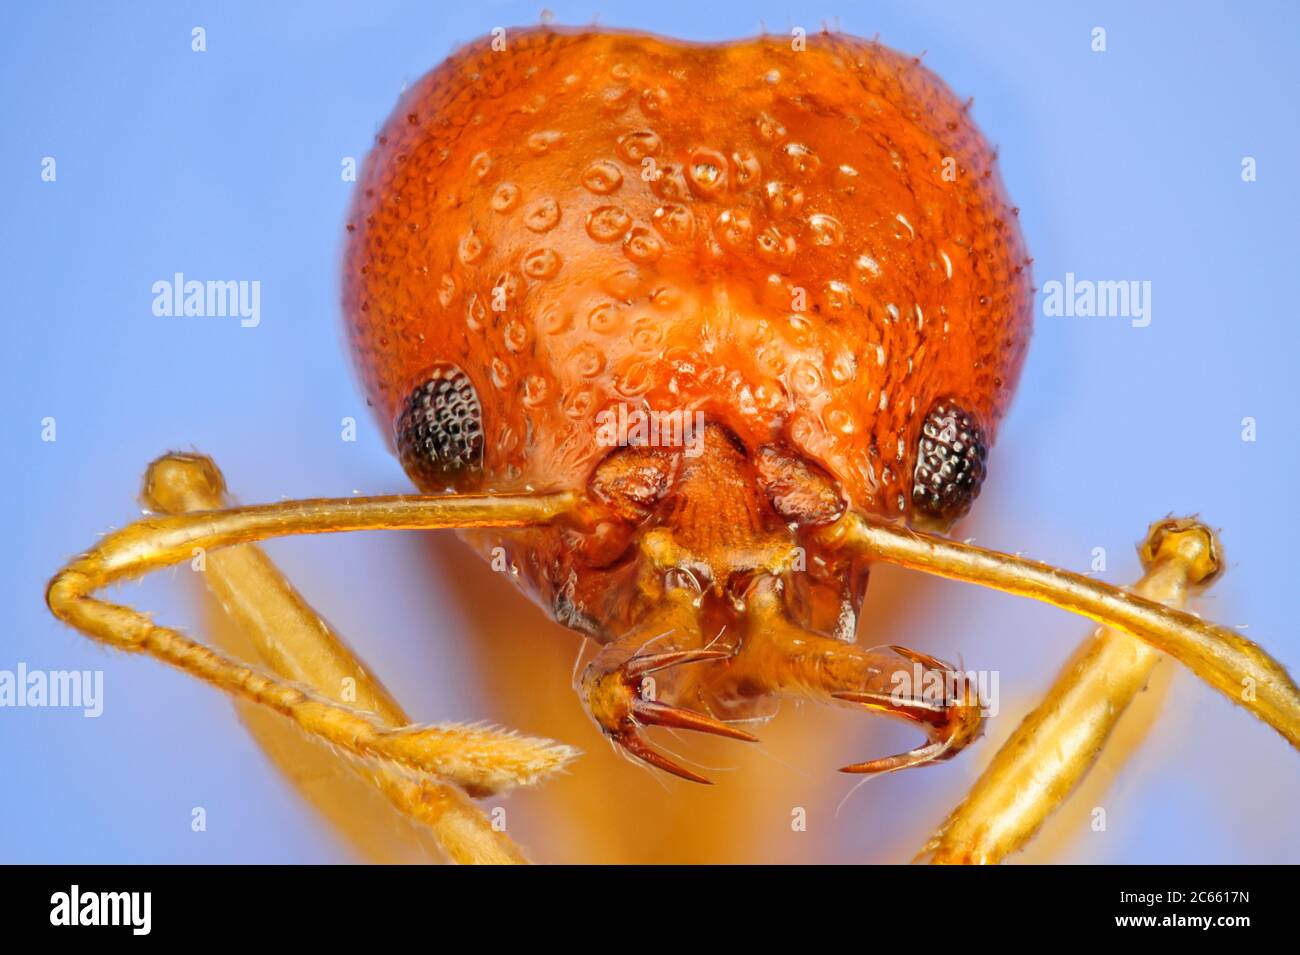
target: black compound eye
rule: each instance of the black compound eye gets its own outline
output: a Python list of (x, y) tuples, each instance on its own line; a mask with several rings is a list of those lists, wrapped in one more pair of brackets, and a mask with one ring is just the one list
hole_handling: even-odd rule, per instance
[(951, 522), (966, 514), (977, 496), (986, 473), (987, 444), (984, 435), (972, 415), (951, 400), (937, 402), (925, 418), (914, 472), (913, 503), (917, 511), (943, 522)]
[(481, 480), (484, 443), (481, 406), (475, 387), (466, 373), (454, 364), (446, 363), (433, 367), (424, 382), (410, 393), (396, 424), (396, 442), (403, 468), (420, 489), (426, 491), (473, 489)]

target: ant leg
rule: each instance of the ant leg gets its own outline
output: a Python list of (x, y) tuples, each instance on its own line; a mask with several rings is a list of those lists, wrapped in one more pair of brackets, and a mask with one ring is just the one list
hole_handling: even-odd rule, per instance
[[(1100, 627), (1084, 642), (1039, 706), (1024, 718), (962, 801), (920, 853), (934, 863), (995, 864), (1024, 846), (1087, 774), (1097, 760), (1112, 731), (1136, 696), (1144, 690), (1161, 656), (1156, 650), (1126, 634)], [(1211, 530), (1191, 520), (1166, 520), (1152, 526), (1140, 551), (1146, 573), (1133, 589), (1141, 596), (1177, 607), (1218, 575), (1222, 563), (1217, 542)]]
[(145, 653), (239, 697), (268, 707), (291, 719), (307, 732), (356, 756), (389, 762), (395, 767), (426, 773), (480, 794), (535, 780), (563, 766), (574, 754), (570, 748), (481, 727), (386, 726), (378, 716), (334, 701), (316, 691), (250, 667), (167, 628), (154, 625), (145, 614), (92, 596), (102, 587), (195, 557), (199, 552), (286, 535), (372, 529), (512, 526), (545, 523), (576, 512), (577, 500), (571, 493), (533, 496), (412, 496), (300, 501), (143, 519), (104, 537), (99, 544), (68, 564), (49, 584), (46, 596), (50, 611), (85, 634), (121, 650)]
[(607, 737), (634, 757), (683, 779), (708, 785), (710, 780), (675, 763), (651, 747), (642, 734), (642, 727), (653, 725), (704, 732), (755, 743), (756, 737), (704, 713), (661, 702), (662, 697), (684, 695), (689, 683), (681, 679), (683, 665), (732, 658), (734, 650), (705, 646), (697, 617), (697, 595), (684, 589), (670, 590), (649, 618), (600, 650), (582, 673), (580, 692), (587, 710)]
[(788, 696), (814, 697), (860, 704), (871, 710), (917, 723), (927, 733), (927, 743), (909, 752), (842, 767), (842, 773), (879, 774), (950, 758), (981, 734), (981, 704), (968, 683), (952, 666), (929, 656), (899, 647), (865, 649), (859, 645), (810, 633), (789, 621), (774, 578), (758, 582), (747, 596), (746, 633), (738, 656), (711, 691), (722, 696), (778, 694)]
[(1098, 581), (1045, 564), (919, 532), (887, 521), (851, 512), (821, 533), (828, 547), (854, 551), (870, 559), (882, 560), (943, 577), (964, 581), (1043, 601), (1090, 619), (1138, 639), (1184, 664), (1203, 680), (1271, 726), (1294, 746), (1300, 749), (1300, 690), (1283, 667), (1259, 647), (1234, 631), (1206, 622), (1191, 614)]
[[(251, 735), (309, 803), (372, 862), (429, 862), (442, 857), (461, 864), (521, 864), (527, 861), (521, 850), (457, 787), (431, 781), (378, 762), (346, 759), (264, 708), (239, 700), (240, 715)], [(262, 664), (277, 675), (307, 685), (338, 702), (348, 702), (395, 728), (412, 722), (395, 699), (297, 591), (258, 545), (239, 545), (205, 554), (202, 577), (213, 598), (212, 643), (234, 656)], [(230, 505), (220, 472), (209, 458), (187, 454), (172, 454), (158, 460), (149, 468), (144, 504), (155, 513), (171, 514), (220, 509)]]

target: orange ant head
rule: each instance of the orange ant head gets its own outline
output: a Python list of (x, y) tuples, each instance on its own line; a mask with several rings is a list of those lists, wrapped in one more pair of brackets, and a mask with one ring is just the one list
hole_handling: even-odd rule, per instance
[[(1013, 391), (1029, 335), (1030, 278), (1017, 224), (994, 170), (994, 156), (959, 101), (917, 61), (852, 37), (822, 33), (798, 48), (779, 36), (711, 46), (598, 30), (563, 31), (542, 27), (468, 45), (412, 87), (380, 133), (349, 220), (344, 299), (353, 349), (372, 404), (415, 483), (425, 491), (583, 490), (612, 509), (602, 531), (543, 543), (541, 532), (521, 532), (535, 553), (509, 547), (524, 576), (562, 616), (613, 624), (628, 601), (598, 596), (621, 573), (634, 536), (643, 555), (708, 567), (712, 581), (798, 560), (798, 534), (846, 508), (914, 523), (948, 523), (968, 508), (985, 473), (986, 450)], [(834, 629), (861, 582), (854, 563), (820, 557), (800, 574), (834, 576), (835, 606), (809, 615)], [(639, 415), (672, 419), (701, 449), (602, 431)]]

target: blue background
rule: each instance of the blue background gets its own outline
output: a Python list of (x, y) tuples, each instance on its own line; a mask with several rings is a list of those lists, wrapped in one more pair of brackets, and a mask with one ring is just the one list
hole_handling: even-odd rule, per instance
[[(349, 184), (339, 180), (342, 157), (362, 157), (401, 90), (460, 43), (500, 26), (536, 23), (535, 3), (210, 3), (5, 4), (0, 16), (0, 257), (4, 294), (0, 487), (6, 533), (0, 555), (0, 668), (103, 668), (106, 713), (89, 721), (74, 710), (0, 710), (0, 861), (324, 861), (350, 858), (260, 757), (221, 697), (151, 662), (104, 652), (50, 619), (40, 598), (48, 575), (98, 534), (132, 520), (143, 465), (169, 447), (211, 452), (244, 502), (409, 488), (368, 414), (341, 343), (338, 268)], [(1230, 572), (1198, 606), (1217, 621), (1239, 626), (1300, 673), (1296, 601), (1298, 345), (1295, 287), (1300, 191), (1297, 181), (1300, 8), (1293, 4), (779, 3), (552, 3), (558, 23), (628, 26), (695, 39), (721, 39), (829, 22), (918, 54), (961, 95), (975, 96), (974, 118), (1001, 149), (1001, 172), (1020, 211), (1038, 284), (1065, 277), (1151, 280), (1153, 321), (1142, 330), (1121, 319), (1042, 318), (980, 504), (959, 535), (1080, 570), (1105, 546), (1109, 580), (1127, 584), (1140, 573), (1133, 546), (1151, 519), (1196, 511), (1222, 531)], [(1116, 862), (1300, 860), (1300, 757), (1271, 731), (1180, 671), (1150, 736), (1126, 766), (1105, 765), (1109, 825), (1041, 858)], [(463, 654), (465, 619), (412, 535), (355, 535), (273, 545), (277, 559), (422, 720), (489, 716), (476, 663)], [(1001, 673), (1002, 717), (990, 734), (1000, 742), (1087, 630), (1081, 622), (1050, 609), (955, 584), (925, 581), (887, 638)], [(923, 835), (993, 751), (988, 745), (968, 766), (892, 776), (842, 813), (820, 858), (873, 858), (874, 832), (900, 825)], [(262, 325), (153, 317), (151, 284), (180, 270), (195, 277), (261, 280)], [(164, 621), (194, 622), (193, 596), (162, 573), (125, 593)], [(849, 785), (827, 769), (817, 780), (837, 801)], [(190, 833), (192, 805), (209, 808), (209, 832)], [(1090, 52), (1090, 30), (1106, 27), (1109, 51)], [(338, 438), (343, 416), (360, 423), (355, 444)], [(208, 52), (191, 52), (190, 29), (206, 27)], [(41, 182), (41, 157), (57, 158), (57, 182)], [(1258, 182), (1241, 181), (1242, 157), (1258, 159)], [(1242, 442), (1241, 420), (1257, 418), (1258, 441)], [(41, 442), (44, 417), (57, 418), (57, 442)]]

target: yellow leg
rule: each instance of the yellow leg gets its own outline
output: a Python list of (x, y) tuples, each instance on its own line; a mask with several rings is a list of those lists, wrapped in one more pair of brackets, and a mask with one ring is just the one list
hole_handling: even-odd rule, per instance
[(1138, 595), (1049, 565), (957, 542), (851, 512), (822, 533), (826, 544), (939, 576), (961, 580), (1050, 603), (1134, 637), (1186, 665), (1194, 674), (1280, 732), (1294, 746), (1300, 749), (1300, 690), (1285, 669), (1261, 648), (1235, 632)]
[[(528, 862), (522, 851), (457, 787), (423, 779), (383, 764), (352, 759), (298, 731), (294, 725), (253, 704), (238, 703), (247, 730), (302, 796), (365, 858), (373, 862), (426, 862), (444, 859), (463, 864), (522, 864)], [(396, 728), (412, 722), (395, 699), (297, 591), (258, 545), (241, 545), (206, 553), (200, 576), (215, 599), (209, 617), (213, 643), (238, 658), (261, 663), (278, 676), (307, 685), (338, 702), (347, 702)], [(198, 455), (172, 454), (155, 461), (148, 471), (144, 504), (156, 513), (169, 514), (214, 510), (229, 506), (220, 473), (210, 459)]]
[[(92, 637), (118, 649), (149, 654), (238, 697), (279, 711), (308, 733), (360, 758), (384, 761), (397, 769), (426, 773), (480, 795), (534, 780), (564, 766), (575, 753), (568, 747), (483, 727), (389, 726), (375, 714), (333, 701), (323, 694), (243, 664), (167, 628), (154, 625), (145, 614), (93, 597), (102, 587), (195, 557), (198, 552), (285, 535), (371, 529), (510, 526), (544, 523), (575, 512), (574, 496), (558, 494), (529, 497), (393, 497), (300, 501), (144, 519), (111, 534), (56, 575), (47, 589), (47, 602), (55, 615)], [(215, 488), (220, 484), (213, 468), (210, 476)]]
[[(1145, 687), (1161, 655), (1148, 645), (1115, 630), (1098, 628), (1057, 680), (1040, 705), (1026, 717), (1000, 750), (964, 799), (921, 852), (936, 864), (994, 864), (1024, 846), (1088, 773), (1129, 704)], [(1217, 576), (1221, 560), (1213, 533), (1193, 521), (1165, 521), (1152, 526), (1141, 552), (1146, 572), (1133, 591), (1171, 606), (1181, 606), (1189, 595)]]

